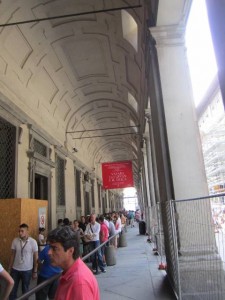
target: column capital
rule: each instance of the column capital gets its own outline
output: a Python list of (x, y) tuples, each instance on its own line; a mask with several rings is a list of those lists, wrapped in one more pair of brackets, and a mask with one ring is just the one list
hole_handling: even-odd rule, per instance
[(153, 27), (149, 29), (156, 42), (156, 47), (163, 47), (167, 46), (171, 47), (178, 46), (185, 46), (185, 26), (181, 25), (171, 25), (169, 26), (161, 26)]
[(152, 109), (148, 108), (146, 109), (145, 110), (145, 117), (149, 124), (150, 123), (152, 122), (151, 110)]
[(150, 139), (149, 134), (148, 133), (144, 133), (143, 136), (143, 142), (144, 140), (146, 147), (147, 145), (147, 141), (151, 140)]

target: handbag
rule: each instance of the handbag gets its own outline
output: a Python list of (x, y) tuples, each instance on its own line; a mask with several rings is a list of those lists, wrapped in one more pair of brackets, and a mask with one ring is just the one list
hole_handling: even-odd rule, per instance
[[(87, 234), (83, 236), (82, 239), (84, 243), (88, 243), (92, 241), (93, 239), (93, 235), (89, 234)], [(92, 234), (93, 232), (93, 230), (91, 225), (90, 223), (90, 227)]]
[(88, 243), (92, 241), (93, 237), (92, 235), (85, 235), (82, 237), (82, 241), (85, 243)]

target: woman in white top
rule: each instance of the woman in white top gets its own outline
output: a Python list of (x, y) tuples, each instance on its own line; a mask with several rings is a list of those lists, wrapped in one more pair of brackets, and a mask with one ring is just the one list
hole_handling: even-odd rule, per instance
[[(13, 287), (14, 283), (14, 281), (7, 271), (3, 268), (1, 264), (0, 265), (0, 284), (2, 280), (3, 277), (5, 284), (3, 286), (5, 286), (6, 287), (2, 290), (4, 291), (0, 291), (0, 299), (3, 300), (7, 300)], [(1, 285), (2, 286), (2, 283)]]

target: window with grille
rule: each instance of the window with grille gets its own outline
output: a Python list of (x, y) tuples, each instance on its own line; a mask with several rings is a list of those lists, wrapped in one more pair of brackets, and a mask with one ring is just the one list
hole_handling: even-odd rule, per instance
[(45, 157), (47, 157), (47, 147), (39, 141), (36, 139), (35, 138), (33, 143), (34, 149), (34, 151)]
[(65, 160), (61, 158), (57, 155), (56, 158), (56, 190), (57, 204), (60, 205), (64, 206), (65, 204)]
[(76, 171), (75, 175), (76, 177), (76, 205), (77, 207), (81, 207), (81, 190), (80, 181), (81, 171), (77, 170)]
[(15, 166), (16, 146), (16, 127), (12, 125), (6, 121), (0, 118), (0, 199), (13, 198), (15, 197)]

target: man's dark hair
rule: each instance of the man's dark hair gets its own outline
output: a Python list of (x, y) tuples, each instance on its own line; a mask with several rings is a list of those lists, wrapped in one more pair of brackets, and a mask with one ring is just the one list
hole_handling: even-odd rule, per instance
[(57, 223), (58, 223), (59, 226), (62, 222), (63, 224), (63, 219), (58, 219)]
[(80, 245), (80, 240), (78, 235), (74, 232), (70, 226), (63, 226), (65, 227), (55, 229), (50, 232), (49, 233), (47, 238), (48, 242), (57, 243), (57, 242), (61, 244), (63, 246), (65, 253), (69, 248), (74, 247), (73, 258), (75, 260), (79, 257), (80, 253), (79, 247)]
[(69, 219), (68, 218), (64, 218), (63, 222), (64, 226), (68, 226), (70, 223)]
[(100, 223), (101, 222), (104, 222), (104, 216), (102, 214), (99, 218)]
[(27, 224), (23, 223), (18, 227), (20, 228), (24, 228), (28, 229), (29, 227)]

